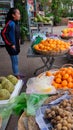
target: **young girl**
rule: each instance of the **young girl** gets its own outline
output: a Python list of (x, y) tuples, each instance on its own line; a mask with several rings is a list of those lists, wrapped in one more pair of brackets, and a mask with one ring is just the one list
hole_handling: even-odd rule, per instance
[(20, 11), (19, 10), (15, 8), (11, 8), (8, 13), (6, 19), (6, 23), (4, 29), (2, 31), (2, 37), (5, 43), (5, 46), (7, 51), (10, 56), (12, 65), (12, 69), (14, 74), (17, 78), (20, 78), (18, 64), (18, 55), (20, 51), (20, 28), (18, 22), (19, 21), (21, 16), (20, 15)]

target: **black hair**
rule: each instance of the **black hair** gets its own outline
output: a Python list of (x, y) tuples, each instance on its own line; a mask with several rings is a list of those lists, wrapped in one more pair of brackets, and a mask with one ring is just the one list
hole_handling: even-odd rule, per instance
[(10, 8), (7, 14), (5, 22), (6, 24), (9, 20), (13, 20), (13, 16), (12, 15), (16, 13), (17, 8)]

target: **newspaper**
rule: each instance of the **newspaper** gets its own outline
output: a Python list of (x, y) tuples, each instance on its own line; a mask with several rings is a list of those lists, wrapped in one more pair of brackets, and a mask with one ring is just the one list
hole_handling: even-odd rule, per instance
[(53, 105), (57, 105), (64, 99), (68, 99), (71, 97), (67, 94), (69, 93), (65, 93), (64, 95), (57, 99), (46, 105), (41, 106), (37, 111), (36, 114), (35, 118), (36, 122), (38, 125), (40, 129), (41, 130), (52, 130), (53, 127), (52, 127), (51, 123), (47, 121), (48, 120), (44, 118), (45, 111), (47, 108), (51, 108)]

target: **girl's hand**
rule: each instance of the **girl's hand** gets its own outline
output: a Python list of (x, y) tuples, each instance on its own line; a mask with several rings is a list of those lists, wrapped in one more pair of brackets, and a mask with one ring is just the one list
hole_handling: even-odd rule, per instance
[(13, 45), (12, 48), (15, 49), (16, 49), (15, 45)]

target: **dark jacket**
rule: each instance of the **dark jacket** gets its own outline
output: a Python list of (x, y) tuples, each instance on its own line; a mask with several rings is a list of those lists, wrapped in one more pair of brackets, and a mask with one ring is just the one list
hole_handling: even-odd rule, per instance
[[(10, 56), (11, 55), (18, 55), (18, 54), (20, 51), (19, 38), (20, 40), (20, 29), (19, 25), (17, 21), (10, 20), (5, 26), (2, 31), (1, 33), (3, 40), (4, 40), (6, 49)], [(12, 47), (14, 44), (16, 49), (13, 49)]]

